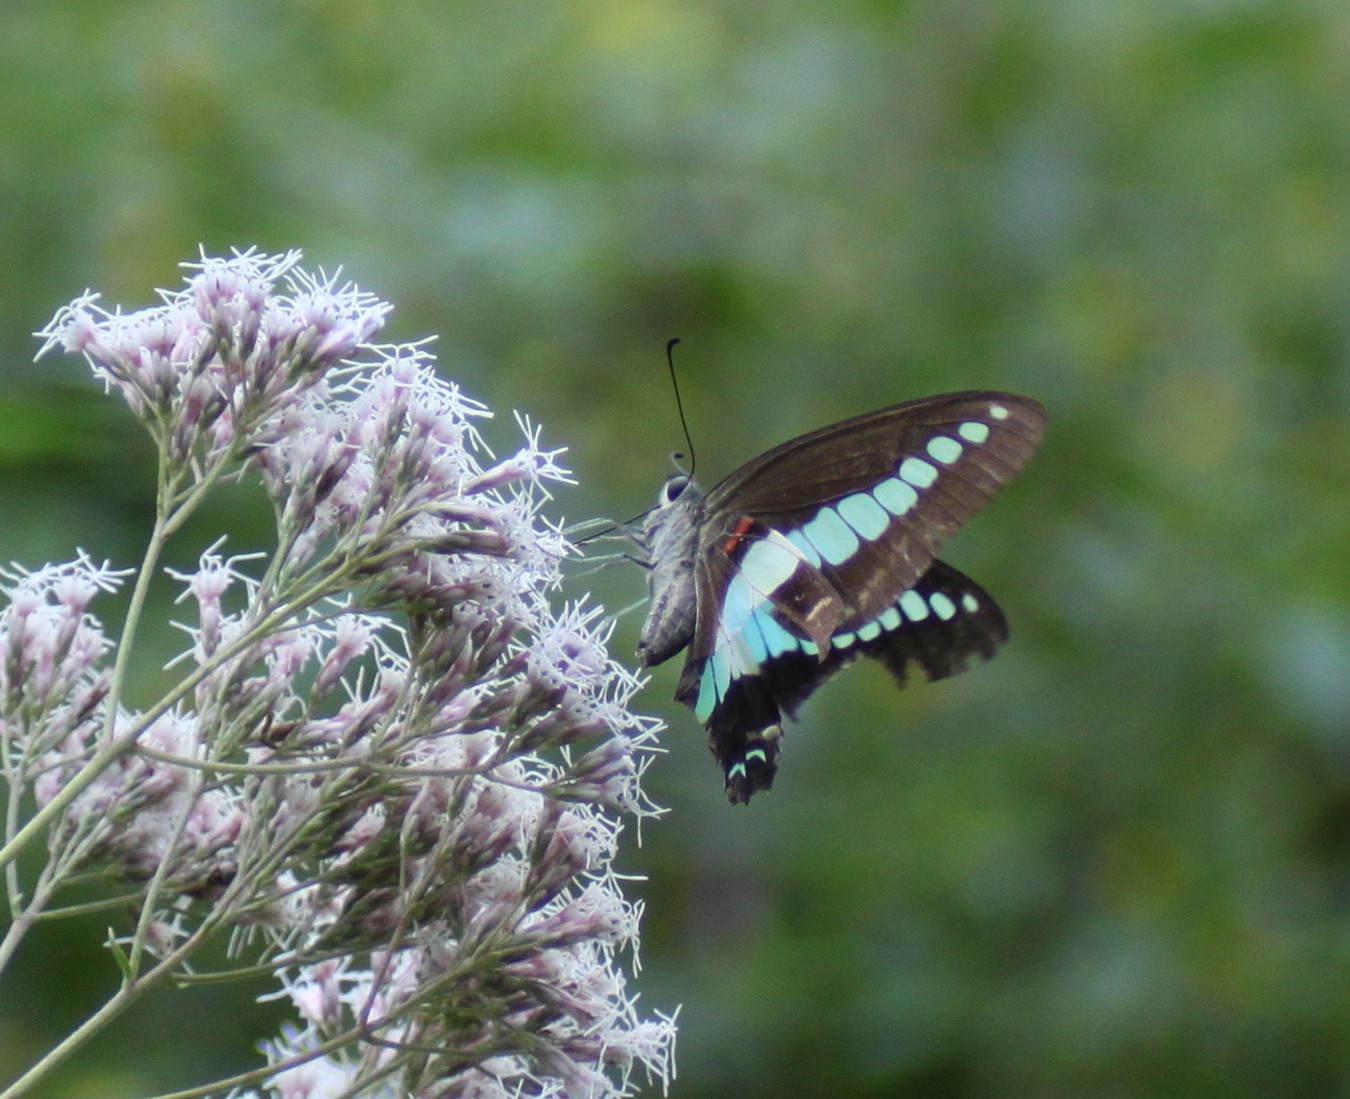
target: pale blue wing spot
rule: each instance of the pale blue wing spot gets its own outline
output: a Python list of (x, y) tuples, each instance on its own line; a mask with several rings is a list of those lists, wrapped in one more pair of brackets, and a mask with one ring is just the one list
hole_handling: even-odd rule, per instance
[(709, 719), (717, 701), (714, 679), (711, 668), (705, 665), (700, 681), (698, 696), (694, 708), (695, 715), (701, 722), (705, 722)]
[(998, 404), (992, 404), (989, 409), (989, 413), (992, 418), (1000, 421), (1005, 420), (1009, 417), (1010, 413), (1005, 406)]
[(762, 595), (770, 595), (789, 579), (798, 567), (799, 559), (790, 547), (771, 540), (758, 540), (751, 545), (739, 563), (739, 569), (754, 590)]
[[(767, 762), (767, 755), (764, 749), (760, 748), (752, 748), (744, 752), (744, 762), (752, 760), (757, 760), (761, 762)], [(744, 768), (744, 763), (738, 765)]]
[(727, 775), (728, 781), (736, 777), (745, 777), (746, 773), (746, 769), (744, 761), (738, 761), (728, 768)]
[(910, 621), (920, 621), (929, 616), (929, 606), (917, 591), (911, 589), (902, 594), (898, 601), (899, 608)]
[(929, 440), (926, 447), (928, 454), (935, 460), (945, 465), (949, 465), (953, 463), (959, 458), (962, 451), (962, 445), (957, 441), (947, 436), (939, 435)]
[[(762, 648), (762, 639), (753, 625), (755, 611), (764, 601), (757, 596), (751, 595), (757, 602), (747, 608), (742, 597), (736, 596), (732, 611), (728, 612), (724, 602), (724, 612), (716, 627), (716, 638), (711, 661), (715, 672), (725, 674), (725, 682), (719, 674), (717, 685), (719, 697), (725, 696), (730, 681), (757, 670), (759, 663), (755, 656), (757, 640)], [(749, 586), (738, 573), (728, 587), (729, 594), (736, 587), (748, 591)]]
[(979, 602), (975, 596), (968, 592), (962, 594), (961, 602), (964, 609), (967, 613), (975, 613), (979, 607)]
[(857, 633), (858, 640), (862, 642), (871, 641), (882, 634), (882, 627), (879, 620), (874, 620), (860, 627)]
[(816, 657), (820, 655), (820, 651), (819, 647), (814, 641), (808, 640), (801, 640), (799, 644), (802, 652), (809, 656)]
[(739, 670), (740, 674), (754, 674), (768, 658), (769, 650), (764, 636), (760, 627), (761, 613), (757, 611), (751, 617), (741, 634), (731, 641), (737, 658), (733, 663), (733, 675)]
[(926, 460), (914, 457), (908, 457), (900, 465), (898, 471), (899, 476), (905, 481), (917, 488), (924, 489), (929, 487), (936, 481), (938, 474), (937, 468)]
[(728, 636), (734, 635), (743, 629), (757, 607), (763, 603), (763, 597), (755, 591), (747, 578), (739, 571), (734, 573), (728, 584), (723, 600), (720, 624), (721, 630)]
[(944, 621), (952, 619), (956, 614), (956, 606), (948, 596), (940, 592), (936, 592), (929, 596), (929, 602), (935, 614)]
[(719, 647), (714, 650), (709, 659), (709, 665), (712, 675), (715, 693), (719, 700), (725, 696), (730, 685), (731, 675), (729, 661), (726, 648)]
[(763, 661), (755, 654), (763, 650), (761, 645), (752, 645), (749, 633), (742, 633), (731, 640), (729, 648), (730, 654), (728, 664), (732, 681), (741, 677), (755, 675), (760, 669)]
[(879, 617), (877, 621), (881, 628), (888, 632), (893, 630), (899, 627), (903, 621), (902, 616), (898, 608), (893, 606), (887, 608)]
[(831, 643), (835, 648), (840, 649), (846, 648), (854, 643), (856, 636), (852, 631), (836, 634), (831, 637)]
[(957, 430), (960, 436), (973, 444), (980, 445), (986, 442), (990, 433), (989, 427), (984, 423), (977, 421), (969, 421), (961, 423)]
[(801, 530), (794, 529), (786, 533), (787, 540), (799, 551), (806, 562), (812, 567), (818, 569), (821, 564), (821, 558), (815, 547)]
[(880, 537), (889, 527), (890, 517), (886, 510), (868, 493), (855, 493), (840, 500), (834, 505), (846, 523), (864, 539), (874, 540)]
[(887, 478), (878, 484), (872, 491), (872, 495), (887, 511), (896, 516), (902, 516), (918, 503), (918, 495), (913, 487), (896, 478)]
[(767, 607), (762, 607), (756, 613), (755, 617), (770, 656), (774, 657), (799, 649), (799, 641), (769, 614)]
[(803, 532), (819, 552), (822, 558), (832, 565), (839, 565), (851, 558), (860, 546), (858, 537), (833, 508), (826, 506), (809, 522), (802, 528)]

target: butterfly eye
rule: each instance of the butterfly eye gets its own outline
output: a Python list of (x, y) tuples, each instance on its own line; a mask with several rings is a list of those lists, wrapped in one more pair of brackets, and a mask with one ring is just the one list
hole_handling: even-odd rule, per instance
[(660, 506), (668, 506), (676, 501), (686, 489), (690, 482), (690, 478), (683, 474), (672, 474), (664, 483), (661, 491)]

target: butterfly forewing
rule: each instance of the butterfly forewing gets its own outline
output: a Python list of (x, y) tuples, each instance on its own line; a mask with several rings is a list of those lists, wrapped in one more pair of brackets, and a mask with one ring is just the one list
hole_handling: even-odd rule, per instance
[[(914, 583), (928, 567), (939, 547), (1025, 465), (1042, 438), (1046, 414), (1037, 401), (1003, 392), (964, 392), (906, 402), (831, 425), (766, 452), (717, 485), (708, 495), (698, 555), (698, 567), (721, 573), (731, 535), (748, 520), (802, 543), (808, 562), (822, 573), (839, 604), (827, 611), (844, 628), (852, 628), (875, 617), (894, 597)], [(711, 619), (696, 633), (694, 650), (711, 635)], [(720, 577), (700, 586), (718, 589)]]
[[(1040, 403), (1016, 394), (992, 391), (966, 391), (904, 402), (846, 419), (798, 437), (767, 451), (739, 468), (708, 492), (709, 507), (714, 509), (731, 496), (748, 511), (790, 510), (837, 497), (884, 476), (903, 455), (923, 456), (930, 436), (935, 431), (951, 434), (964, 422), (979, 421), (990, 427), (990, 436), (976, 447), (1000, 456), (1015, 469), (1021, 467), (1039, 443), (1044, 431), (1045, 413)], [(996, 408), (1002, 408), (1007, 415), (996, 415)]]

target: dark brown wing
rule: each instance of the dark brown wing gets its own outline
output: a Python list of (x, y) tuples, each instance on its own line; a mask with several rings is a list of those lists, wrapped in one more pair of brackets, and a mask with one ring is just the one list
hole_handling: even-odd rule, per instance
[[(941, 395), (898, 404), (833, 424), (774, 448), (735, 471), (708, 494), (698, 562), (707, 573), (699, 578), (701, 619), (692, 649), (697, 652), (708, 646), (716, 602), (709, 606), (706, 596), (722, 589), (724, 576), (744, 547), (732, 538), (750, 520), (756, 530), (803, 530), (827, 507), (891, 481), (913, 496), (913, 505), (893, 516), (878, 538), (859, 538), (856, 550), (837, 563), (821, 561), (817, 569), (800, 569), (789, 587), (775, 594), (775, 601), (815, 606), (821, 625), (809, 633), (853, 628), (873, 618), (926, 571), (940, 546), (1022, 469), (1043, 437), (1046, 416), (1042, 405), (1029, 398), (1005, 392), (972, 391)], [(913, 487), (899, 478), (908, 458), (934, 477), (927, 487)], [(935, 461), (931, 449), (938, 438), (953, 441), (957, 457), (947, 462)]]

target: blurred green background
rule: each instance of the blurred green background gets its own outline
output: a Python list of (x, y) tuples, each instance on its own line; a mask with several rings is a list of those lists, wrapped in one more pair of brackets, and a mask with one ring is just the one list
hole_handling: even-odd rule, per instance
[[(1014, 637), (997, 661), (958, 679), (897, 693), (880, 668), (851, 668), (807, 705), (772, 793), (732, 809), (694, 717), (669, 702), (678, 669), (658, 668), (642, 702), (671, 723), (648, 786), (669, 812), (626, 849), (623, 868), (647, 875), (641, 1002), (647, 1011), (682, 1006), (676, 1097), (1350, 1096), (1350, 39), (1350, 5), (1309, 0), (914, 0), (447, 2), (440, 0), (6, 0), (0, 14), (0, 557), (34, 565), (85, 549), (130, 565), (146, 536), (152, 472), (136, 427), (73, 360), (32, 364), (34, 330), (87, 285), (130, 308), (148, 304), (198, 247), (296, 248), (397, 304), (389, 339), (437, 334), (444, 371), (500, 413), (488, 436), (502, 452), (517, 439), (508, 410), (527, 411), (570, 456), (582, 486), (559, 497), (567, 518), (632, 515), (650, 503), (681, 439), (660, 348), (673, 335), (702, 476), (709, 482), (790, 435), (872, 407), (951, 388), (1008, 388), (1039, 397), (1052, 417), (1042, 456), (944, 554), (992, 590), (1010, 616)], [(246, 1066), (283, 1014), (243, 990), (149, 1004), (45, 1093), (111, 1099), (179, 1087)], [(116, 980), (98, 922), (46, 930), (0, 997), (0, 1080), (9, 1078)], [(187, 562), (222, 528), (241, 551), (265, 537), (245, 492), (180, 543)], [(640, 597), (644, 577), (630, 566), (582, 580), (614, 608)], [(636, 614), (616, 633), (616, 651), (631, 653)]]

